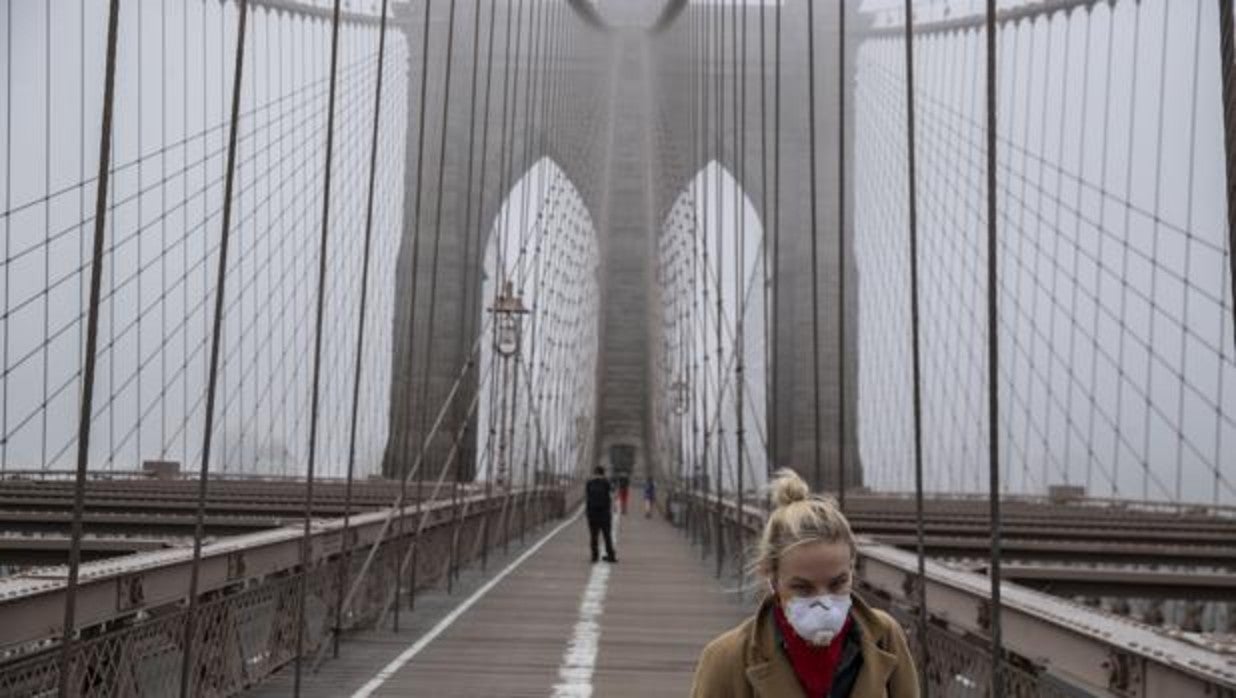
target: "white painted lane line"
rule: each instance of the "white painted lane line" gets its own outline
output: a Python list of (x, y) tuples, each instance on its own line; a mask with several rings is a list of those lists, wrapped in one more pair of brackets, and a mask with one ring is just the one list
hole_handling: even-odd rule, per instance
[[(595, 667), (601, 632), (600, 619), (604, 611), (604, 602), (607, 591), (607, 584), (612, 567), (609, 563), (594, 563), (579, 609), (579, 619), (575, 625), (573, 635), (565, 651), (558, 673), (559, 683), (554, 686), (552, 698), (588, 698), (593, 694), (592, 677)], [(621, 516), (615, 515), (612, 535), (616, 554)]]
[(449, 627), (464, 613), (483, 597), (494, 587), (562, 530), (579, 519), (583, 510), (582, 506), (576, 513), (556, 527), (465, 600), (412, 645), (382, 669), (366, 684), (352, 694), (352, 698), (367, 698)]

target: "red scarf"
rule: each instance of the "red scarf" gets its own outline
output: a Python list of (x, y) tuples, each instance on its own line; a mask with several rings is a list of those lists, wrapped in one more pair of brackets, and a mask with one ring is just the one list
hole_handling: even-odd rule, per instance
[(828, 696), (852, 620), (848, 616), (839, 633), (825, 646), (817, 646), (800, 637), (794, 630), (779, 604), (774, 609), (774, 615), (784, 641), (784, 646), (793, 669), (801, 685), (809, 698)]

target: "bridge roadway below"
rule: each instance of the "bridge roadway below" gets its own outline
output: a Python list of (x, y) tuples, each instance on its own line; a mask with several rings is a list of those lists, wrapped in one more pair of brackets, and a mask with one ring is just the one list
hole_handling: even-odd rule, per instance
[[(750, 608), (731, 587), (732, 579), (715, 579), (712, 560), (705, 561), (684, 535), (661, 517), (646, 519), (632, 507), (629, 516), (615, 518), (619, 564), (589, 563), (587, 521), (578, 515), (552, 522), (528, 537), (524, 546), (491, 556), (486, 573), (477, 566), (465, 571), (451, 595), (440, 589), (419, 593), (414, 613), (404, 613), (398, 635), (387, 626), (346, 636), (337, 659), (327, 659), (315, 673), (306, 668), (301, 691), (306, 698), (357, 696), (632, 696), (682, 696), (688, 694), (695, 663), (705, 643), (742, 619)], [(291, 695), (293, 671), (288, 667), (244, 695), (263, 698)]]

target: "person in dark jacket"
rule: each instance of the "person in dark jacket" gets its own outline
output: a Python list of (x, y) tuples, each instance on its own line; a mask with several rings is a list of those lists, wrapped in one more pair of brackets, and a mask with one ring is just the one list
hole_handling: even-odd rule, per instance
[(612, 539), (612, 500), (613, 492), (611, 484), (604, 476), (604, 468), (599, 466), (594, 470), (594, 477), (588, 480), (585, 487), (586, 501), (586, 512), (590, 534), (591, 559), (594, 563), (598, 561), (598, 534), (603, 534), (606, 551), (605, 561), (612, 563), (617, 562)]

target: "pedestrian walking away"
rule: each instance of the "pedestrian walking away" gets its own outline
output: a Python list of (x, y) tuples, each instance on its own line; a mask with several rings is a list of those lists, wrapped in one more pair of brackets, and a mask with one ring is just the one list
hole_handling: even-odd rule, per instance
[(655, 483), (652, 477), (648, 477), (645, 482), (643, 491), (644, 499), (644, 514), (645, 518), (651, 518), (655, 506), (656, 498)]
[(594, 470), (594, 475), (586, 484), (586, 514), (589, 528), (590, 538), (591, 561), (595, 563), (599, 560), (598, 534), (603, 536), (606, 551), (605, 562), (617, 563), (612, 536), (612, 511), (613, 489), (610, 482), (605, 478), (604, 468), (599, 466)]

